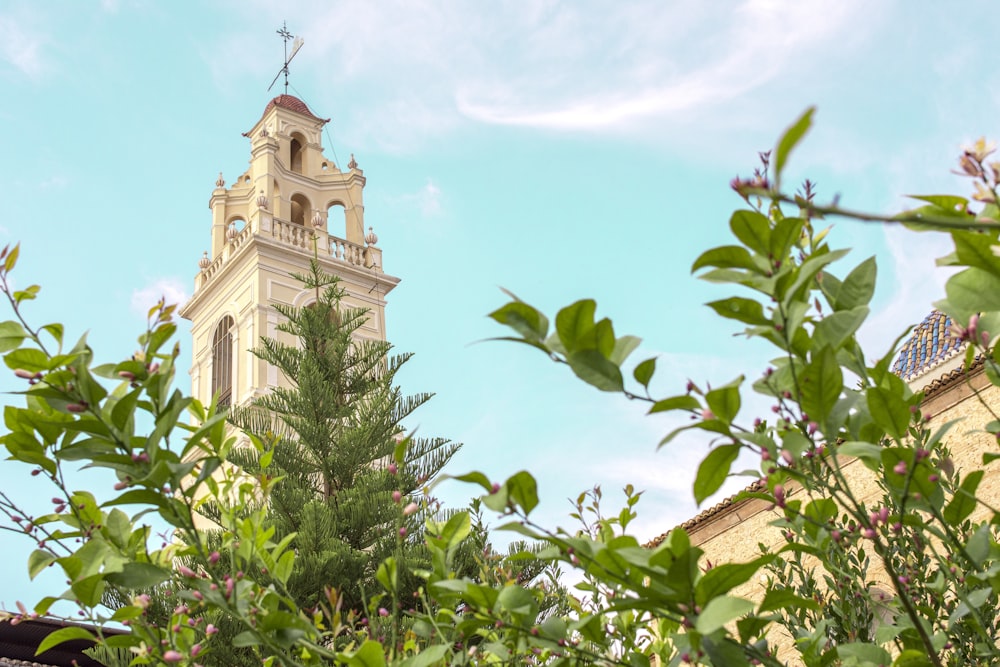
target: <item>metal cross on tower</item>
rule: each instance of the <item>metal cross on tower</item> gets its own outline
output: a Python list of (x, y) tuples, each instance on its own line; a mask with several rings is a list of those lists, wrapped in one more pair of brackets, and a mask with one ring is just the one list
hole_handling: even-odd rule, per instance
[[(300, 37), (294, 37), (287, 29), (287, 25), (284, 21), (282, 28), (275, 32), (283, 39), (284, 47), (284, 63), (267, 90), (270, 91), (273, 86), (281, 75), (284, 74), (284, 82), (285, 94), (287, 94), (288, 84), (289, 64), (302, 46), (305, 41)], [(289, 53), (289, 41), (292, 41), (291, 53)]]

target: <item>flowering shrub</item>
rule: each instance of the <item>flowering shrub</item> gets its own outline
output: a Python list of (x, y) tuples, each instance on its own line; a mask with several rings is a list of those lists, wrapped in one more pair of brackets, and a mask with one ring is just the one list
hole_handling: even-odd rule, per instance
[[(4, 495), (0, 507), (18, 530), (38, 543), (28, 565), (32, 577), (49, 565), (61, 567), (70, 585), (62, 597), (98, 628), (113, 620), (130, 626), (131, 634), (98, 637), (110, 647), (129, 647), (139, 664), (212, 664), (212, 640), (220, 618), (244, 628), (235, 641), (256, 650), (267, 665), (619, 664), (781, 665), (771, 630), (783, 626), (794, 640), (784, 648), (805, 665), (928, 665), (993, 664), (999, 654), (996, 607), (1000, 576), (993, 508), (976, 495), (996, 452), (985, 453), (982, 469), (955, 471), (948, 448), (948, 424), (932, 429), (919, 395), (889, 370), (894, 349), (870, 363), (854, 336), (868, 315), (877, 272), (872, 258), (840, 274), (834, 267), (848, 252), (832, 248), (815, 222), (828, 215), (947, 231), (956, 248), (943, 262), (963, 268), (950, 279), (941, 309), (962, 325), (955, 332), (968, 343), (967, 367), (980, 357), (989, 380), (1000, 385), (999, 353), (988, 332), (1000, 331), (1000, 213), (996, 205), (1000, 166), (987, 162), (991, 149), (983, 142), (963, 153), (959, 167), (974, 182), (976, 204), (957, 196), (921, 196), (922, 207), (892, 218), (819, 205), (811, 183), (794, 196), (782, 190), (782, 169), (811, 122), (811, 110), (790, 127), (753, 177), (732, 184), (748, 205), (730, 218), (735, 243), (705, 251), (692, 265), (701, 278), (749, 293), (712, 302), (709, 307), (777, 348), (777, 356), (751, 388), (774, 399), (773, 412), (747, 421), (740, 414), (744, 377), (710, 387), (694, 381), (673, 397), (651, 395), (656, 358), (638, 362), (628, 379), (621, 368), (640, 340), (616, 334), (610, 319), (596, 319), (594, 301), (577, 301), (550, 319), (516, 297), (491, 315), (514, 332), (510, 339), (535, 347), (595, 388), (649, 404), (650, 413), (681, 412), (691, 419), (660, 442), (665, 447), (682, 431), (701, 431), (714, 445), (694, 475), (693, 492), (699, 503), (720, 489), (741, 453), (760, 460), (760, 483), (744, 494), (774, 503), (786, 545), (743, 563), (706, 564), (684, 530), (675, 528), (657, 548), (645, 548), (629, 531), (640, 495), (628, 487), (625, 508), (606, 515), (597, 492), (579, 497), (575, 515), (584, 525), (577, 533), (548, 530), (530, 518), (538, 499), (535, 479), (523, 470), (500, 483), (477, 471), (456, 478), (482, 489), (481, 505), (506, 518), (500, 526), (542, 544), (535, 557), (583, 577), (574, 597), (503, 574), (517, 569), (486, 562), (492, 576), (456, 577), (454, 559), (470, 538), (472, 518), (464, 512), (424, 526), (431, 564), (419, 570), (421, 604), (401, 622), (395, 610), (401, 564), (389, 557), (375, 577), (386, 590), (363, 622), (340, 615), (337, 591), (328, 590), (316, 608), (298, 609), (285, 588), (295, 557), (287, 539), (275, 543), (262, 513), (231, 510), (248, 500), (265, 501), (275, 482), (265, 473), (249, 478), (221, 465), (233, 441), (216, 410), (170, 389), (176, 352), (164, 348), (173, 332), (172, 306), (155, 307), (136, 356), (97, 367), (84, 340), (65, 351), (61, 325), (33, 328), (21, 319), (19, 303), (36, 295), (37, 287), (14, 292), (6, 278), (16, 262), (17, 248), (3, 252), (0, 279), (18, 320), (0, 324), (0, 346), (6, 363), (25, 383), (25, 406), (6, 408), (7, 451), (55, 485), (52, 513), (29, 517)], [(118, 480), (105, 501), (66, 487), (64, 468), (79, 462), (112, 471)], [(207, 498), (219, 504), (224, 548), (216, 555), (194, 526), (193, 511)], [(854, 458), (870, 470), (881, 490), (877, 501), (863, 501), (843, 466)], [(176, 593), (169, 627), (149, 622), (150, 593), (167, 582)], [(141, 516), (154, 510), (182, 537), (156, 545)], [(763, 575), (767, 582), (757, 600), (734, 594), (736, 587)], [(113, 613), (100, 605), (111, 588), (134, 596)], [(47, 638), (42, 647), (91, 633), (69, 626)], [(992, 420), (972, 427), (1000, 434), (1000, 415), (980, 396)], [(57, 598), (46, 598), (20, 615), (48, 614)], [(416, 508), (397, 497), (398, 529)], [(196, 570), (178, 565), (186, 554), (213, 567)], [(136, 416), (146, 414), (154, 426), (139, 434)], [(266, 586), (244, 573), (265, 570), (271, 575)], [(886, 573), (878, 588), (870, 580), (876, 567)], [(181, 423), (186, 411), (195, 415), (195, 427)]]

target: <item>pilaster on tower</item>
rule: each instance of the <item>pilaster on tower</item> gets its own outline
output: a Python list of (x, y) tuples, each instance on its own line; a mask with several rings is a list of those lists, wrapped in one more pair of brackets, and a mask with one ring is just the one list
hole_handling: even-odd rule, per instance
[(179, 312), (193, 323), (192, 394), (206, 403), (217, 392), (226, 403), (240, 403), (288, 381), (250, 352), (262, 336), (279, 337), (276, 304), (300, 307), (313, 299), (289, 274), (304, 272), (315, 255), (326, 272), (339, 276), (346, 293), (346, 305), (368, 308), (370, 317), (359, 333), (365, 338), (385, 340), (385, 296), (400, 280), (383, 272), (381, 251), (374, 233), (365, 234), (363, 195), (366, 178), (352, 157), (345, 171), (323, 153), (322, 130), (328, 121), (313, 114), (302, 100), (287, 94), (272, 99), (255, 125), (245, 135), (250, 141), (250, 166), (227, 187), (221, 173), (211, 196), (210, 249), (200, 262), (193, 297)]

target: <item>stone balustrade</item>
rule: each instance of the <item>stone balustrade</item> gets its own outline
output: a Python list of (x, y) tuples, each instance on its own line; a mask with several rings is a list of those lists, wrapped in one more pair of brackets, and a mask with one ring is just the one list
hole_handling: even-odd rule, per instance
[[(224, 264), (246, 246), (254, 236), (268, 237), (280, 243), (311, 254), (313, 250), (314, 229), (289, 221), (267, 216), (267, 220), (254, 220), (227, 242), (222, 252), (208, 267), (203, 269), (196, 278), (196, 289), (200, 289), (219, 273)], [(315, 232), (317, 248), (321, 254), (328, 254), (331, 259), (378, 272), (382, 272), (380, 248), (353, 243), (320, 230)]]

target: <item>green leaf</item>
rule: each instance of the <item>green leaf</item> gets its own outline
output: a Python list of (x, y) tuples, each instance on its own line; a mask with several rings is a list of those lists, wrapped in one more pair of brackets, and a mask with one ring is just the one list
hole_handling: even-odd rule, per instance
[(784, 133), (780, 139), (776, 148), (774, 157), (775, 189), (780, 189), (781, 176), (789, 155), (811, 127), (811, 120), (816, 107), (809, 107)]
[(511, 613), (531, 617), (533, 622), (537, 607), (537, 603), (533, 595), (522, 587), (518, 585), (510, 585), (504, 587), (500, 592), (496, 601), (496, 606), (497, 610), (505, 610)]
[(860, 642), (842, 644), (837, 647), (837, 656), (843, 659), (848, 658), (855, 658), (860, 661), (867, 662), (877, 665), (886, 665), (890, 664), (892, 659), (889, 653), (884, 649), (876, 645)]
[(818, 605), (814, 600), (796, 595), (792, 590), (780, 588), (769, 588), (766, 593), (762, 602), (758, 610), (760, 614), (770, 611), (780, 610), (792, 608), (818, 609)]
[(892, 667), (933, 667), (933, 664), (924, 651), (912, 649), (907, 649), (900, 653), (892, 664)]
[(567, 357), (567, 361), (573, 371), (579, 378), (602, 391), (619, 392), (624, 389), (624, 382), (620, 368), (601, 354), (597, 349), (587, 349), (571, 353)]
[(820, 349), (825, 346), (829, 346), (836, 352), (858, 329), (868, 316), (870, 309), (866, 306), (858, 306), (847, 310), (840, 310), (826, 316), (816, 324), (813, 337), (814, 347)]
[(677, 410), (684, 410), (688, 411), (701, 409), (701, 405), (696, 398), (690, 395), (684, 394), (671, 397), (657, 401), (650, 409), (648, 414)]
[(710, 638), (705, 637), (702, 641), (704, 649), (714, 665), (730, 667), (742, 667), (750, 665), (743, 648), (740, 644), (729, 638), (724, 638), (719, 641), (714, 641)]
[(346, 664), (350, 667), (384, 667), (386, 664), (384, 652), (380, 643), (370, 639), (365, 641), (359, 649), (352, 654), (342, 654), (346, 661)]
[(716, 418), (728, 424), (736, 417), (741, 405), (741, 399), (738, 386), (742, 383), (742, 376), (733, 382), (709, 391), (705, 396), (706, 403)]
[(877, 273), (877, 267), (876, 258), (872, 256), (862, 262), (851, 271), (841, 284), (836, 296), (833, 306), (836, 310), (846, 310), (868, 305), (874, 295)]
[(765, 315), (762, 304), (754, 300), (740, 297), (731, 297), (727, 299), (710, 302), (706, 304), (713, 309), (717, 314), (723, 317), (736, 320), (747, 324), (765, 326), (771, 324), (771, 320)]
[(770, 251), (770, 236), (771, 232), (769, 219), (757, 211), (745, 210), (736, 210), (730, 218), (730, 227), (734, 235), (749, 249), (766, 257)]
[[(448, 520), (441, 533), (441, 539), (446, 543), (446, 547), (450, 549), (456, 546), (464, 540), (471, 533), (471, 520), (468, 512), (460, 511), (451, 516)], [(512, 492), (512, 496), (520, 503), (524, 492), (521, 488), (527, 483), (523, 480), (519, 480), (517, 496)], [(526, 512), (533, 508), (537, 502), (537, 491), (535, 491), (534, 499), (534, 503), (530, 508), (526, 508)], [(535, 480), (531, 478), (532, 484)]]
[(943, 510), (943, 516), (950, 525), (956, 526), (966, 519), (975, 509), (978, 504), (975, 495), (977, 488), (984, 475), (984, 470), (975, 470), (966, 476), (960, 487), (955, 493), (951, 501)]
[(906, 435), (911, 416), (908, 405), (904, 399), (892, 391), (879, 387), (870, 387), (866, 393), (867, 403), (871, 416), (878, 426), (896, 440), (900, 440)]
[(540, 343), (546, 338), (549, 326), (548, 320), (540, 311), (521, 301), (511, 301), (489, 315), (493, 319), (499, 323), (510, 327), (519, 333), (527, 340)]
[(121, 572), (108, 574), (106, 578), (111, 583), (117, 586), (129, 589), (136, 589), (151, 588), (168, 579), (170, 575), (169, 571), (150, 563), (140, 562), (128, 562), (124, 564)]
[(700, 505), (708, 497), (718, 491), (730, 473), (731, 467), (739, 453), (741, 447), (737, 444), (721, 445), (713, 449), (700, 464), (694, 483), (694, 494), (696, 503)]
[(613, 363), (620, 366), (628, 357), (641, 343), (641, 338), (629, 335), (625, 335), (615, 339), (614, 347), (609, 359)]
[(537, 484), (535, 479), (531, 474), (526, 471), (521, 471), (508, 478), (504, 485), (508, 490), (510, 498), (520, 506), (526, 514), (530, 513), (538, 504)]
[(32, 348), (19, 348), (11, 351), (4, 356), (4, 360), (7, 366), (13, 370), (21, 369), (31, 372), (37, 372), (48, 371), (51, 366), (49, 356), (40, 350)]
[(404, 667), (429, 667), (434, 664), (443, 659), (450, 647), (443, 644), (435, 644), (422, 649), (419, 653), (403, 663)]
[(708, 602), (701, 614), (696, 618), (695, 629), (702, 634), (709, 634), (721, 628), (726, 624), (754, 610), (754, 603), (745, 599), (726, 595), (728, 596), (717, 597)]
[(477, 484), (487, 491), (492, 491), (492, 484), (487, 476), (481, 472), (477, 471), (473, 471), (462, 475), (453, 477), (455, 480), (463, 482)]
[(232, 645), (235, 647), (247, 647), (259, 645), (261, 642), (259, 638), (255, 632), (248, 630), (246, 630), (235, 636), (232, 640)]
[(784, 262), (800, 237), (805, 223), (803, 219), (795, 217), (788, 217), (776, 221), (773, 228), (770, 243), (770, 254), (776, 260)]
[(19, 242), (8, 253), (4, 261), (4, 270), (9, 273), (13, 269), (16, 264), (19, 253)]
[(388, 593), (393, 594), (397, 591), (398, 581), (398, 568), (396, 560), (392, 557), (388, 557), (380, 564), (376, 574), (376, 579), (385, 589)]
[(768, 555), (746, 563), (727, 563), (715, 566), (708, 570), (698, 582), (696, 586), (696, 593), (699, 604), (703, 605), (708, 601), (721, 595), (746, 582), (765, 565), (774, 559), (775, 555)]
[(707, 250), (698, 257), (691, 267), (692, 274), (699, 269), (708, 266), (719, 268), (743, 268), (760, 273), (761, 269), (754, 261), (747, 249), (741, 246), (722, 246)]
[(19, 323), (12, 321), (0, 322), (0, 353), (5, 353), (11, 350), (18, 348), (26, 336), (25, 330)]
[(806, 366), (801, 377), (801, 407), (811, 418), (821, 424), (829, 437), (833, 437), (840, 426), (830, 423), (829, 417), (843, 389), (843, 375), (834, 351), (828, 346), (820, 349)]
[(968, 231), (956, 231), (951, 234), (955, 245), (955, 252), (959, 265), (975, 267), (994, 275), (1000, 276), (1000, 259), (991, 249), (996, 245), (996, 241), (992, 235)]
[(974, 313), (1000, 310), (1000, 277), (978, 268), (968, 268), (952, 276), (946, 283), (947, 300), (934, 305), (960, 322), (966, 321)]
[(571, 353), (577, 350), (579, 341), (594, 328), (595, 324), (594, 316), (596, 311), (596, 302), (591, 299), (585, 299), (576, 302), (562, 309), (557, 313), (555, 321), (556, 332), (567, 353)]
[(46, 651), (62, 643), (73, 640), (83, 640), (94, 641), (94, 635), (82, 627), (76, 626), (70, 626), (59, 629), (47, 635), (40, 643), (35, 653), (36, 656), (40, 655)]
[(868, 442), (849, 441), (843, 443), (837, 447), (837, 453), (844, 455), (875, 462), (879, 462), (881, 458), (882, 447)]
[(656, 357), (644, 360), (637, 365), (633, 371), (633, 377), (638, 383), (647, 388), (655, 372), (656, 362)]
[(28, 566), (29, 576), (32, 580), (43, 570), (56, 560), (56, 556), (47, 551), (36, 549), (30, 555), (28, 561)]

